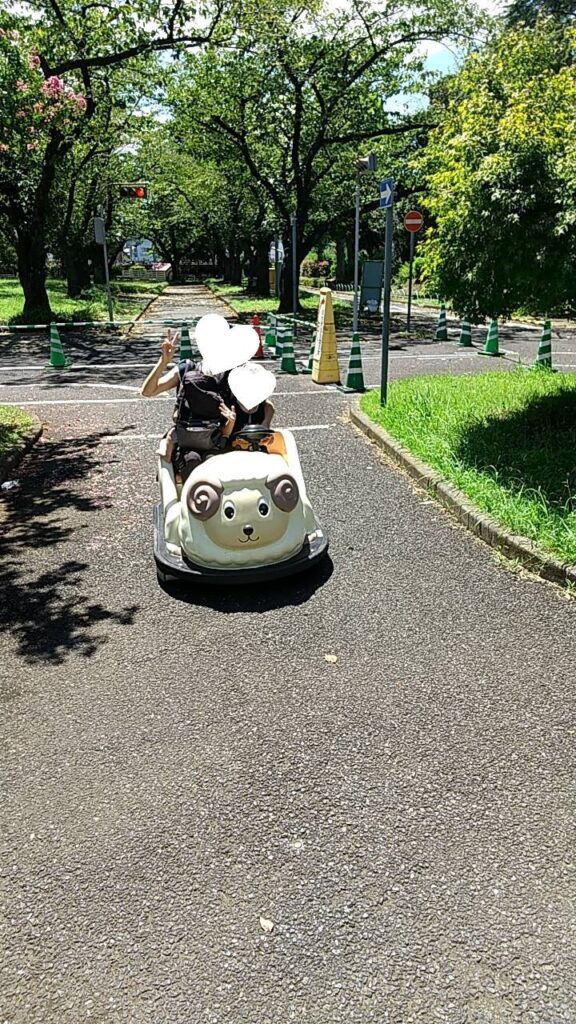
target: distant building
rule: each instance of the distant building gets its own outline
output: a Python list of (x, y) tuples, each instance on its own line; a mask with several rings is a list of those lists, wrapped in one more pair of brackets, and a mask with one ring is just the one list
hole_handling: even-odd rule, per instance
[(128, 239), (125, 244), (122, 252), (123, 262), (129, 261), (137, 263), (152, 264), (156, 259), (152, 240), (144, 239)]

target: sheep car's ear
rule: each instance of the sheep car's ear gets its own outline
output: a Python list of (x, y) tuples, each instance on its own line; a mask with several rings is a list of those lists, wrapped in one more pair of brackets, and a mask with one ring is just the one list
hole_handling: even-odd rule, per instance
[(219, 509), (223, 488), (221, 483), (215, 479), (208, 480), (200, 480), (194, 483), (189, 492), (187, 497), (187, 501), (190, 511), (195, 518), (201, 521), (206, 521), (216, 514)]
[(291, 474), (282, 472), (267, 479), (266, 486), (270, 491), (273, 502), (281, 511), (290, 512), (296, 508), (299, 500), (299, 492), (298, 485), (295, 479)]

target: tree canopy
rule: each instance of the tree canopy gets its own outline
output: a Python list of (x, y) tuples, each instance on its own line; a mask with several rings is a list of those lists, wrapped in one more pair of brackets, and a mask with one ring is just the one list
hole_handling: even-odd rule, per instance
[(576, 309), (576, 148), (573, 129), (576, 112), (576, 31), (549, 20), (540, 20), (532, 30), (522, 27), (500, 33), (485, 49), (469, 57), (463, 69), (448, 85), (446, 108), (437, 112), (441, 121), (416, 161), (426, 184), (425, 203), (434, 222), (422, 250), (428, 272), (440, 294), (451, 299), (456, 310), (476, 320), (512, 312), (518, 308), (549, 314)]

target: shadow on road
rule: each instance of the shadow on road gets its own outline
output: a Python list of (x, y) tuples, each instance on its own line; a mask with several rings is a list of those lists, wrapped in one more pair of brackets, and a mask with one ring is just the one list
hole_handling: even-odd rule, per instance
[(207, 608), (227, 614), (246, 613), (261, 613), (279, 609), (285, 607), (302, 605), (331, 578), (334, 566), (330, 557), (326, 556), (319, 565), (303, 575), (256, 585), (229, 588), (208, 587), (202, 590), (192, 588), (186, 589), (186, 584), (160, 584), (161, 588), (173, 598), (183, 603)]
[(489, 473), (508, 489), (539, 492), (551, 506), (572, 511), (576, 506), (576, 391), (567, 390), (537, 399), (524, 409), (516, 413), (491, 417), (467, 430), (457, 450), (457, 456), (464, 464), (473, 466)]
[(42, 562), (44, 549), (65, 543), (74, 531), (74, 526), (66, 524), (70, 509), (88, 513), (106, 507), (107, 503), (79, 492), (75, 484), (98, 466), (95, 451), (104, 433), (50, 443), (37, 447), (29, 454), (22, 490), (0, 502), (0, 629), (16, 638), (20, 655), (27, 663), (46, 662), (60, 665), (72, 651), (89, 658), (107, 639), (93, 630), (105, 620), (130, 626), (139, 607), (135, 605), (113, 612), (99, 603), (92, 603), (80, 590), (83, 575), (89, 568), (88, 562), (69, 559), (53, 568), (35, 571), (36, 558)]

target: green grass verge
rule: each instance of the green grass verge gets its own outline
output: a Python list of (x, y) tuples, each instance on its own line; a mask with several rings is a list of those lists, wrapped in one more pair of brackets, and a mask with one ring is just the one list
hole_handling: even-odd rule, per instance
[[(79, 321), (108, 320), (108, 310), (105, 289), (95, 285), (80, 298), (72, 299), (68, 297), (65, 281), (49, 279), (46, 284), (54, 321)], [(143, 295), (159, 294), (165, 285), (153, 283), (113, 281), (111, 285), (113, 294), (115, 318), (120, 319), (129, 319), (142, 311), (148, 301)], [(8, 278), (0, 278), (0, 323), (28, 323), (28, 318), (23, 318), (22, 311), (24, 300), (22, 290), (17, 280)], [(31, 322), (42, 322), (40, 319)]]
[[(250, 296), (242, 286), (233, 286), (211, 279), (205, 282), (212, 292), (222, 299), (238, 313), (241, 319), (248, 319), (255, 314), (277, 313), (278, 308), (278, 299), (274, 297), (270, 298), (259, 298)], [(300, 300), (302, 308), (297, 317), (302, 320), (308, 320), (312, 323), (316, 323), (318, 306), (318, 295), (300, 292)], [(333, 301), (336, 326), (342, 326), (351, 321), (352, 314), (350, 302), (338, 301), (334, 294)]]
[(0, 458), (4, 456), (20, 439), (25, 432), (31, 427), (34, 421), (31, 417), (19, 409), (0, 405)]
[(576, 565), (576, 375), (523, 370), (474, 376), (424, 377), (392, 383), (386, 408), (380, 408), (378, 392), (370, 392), (361, 398), (362, 410), (408, 448), (463, 491), (478, 508), (491, 515), (512, 531), (529, 537), (542, 548)]

